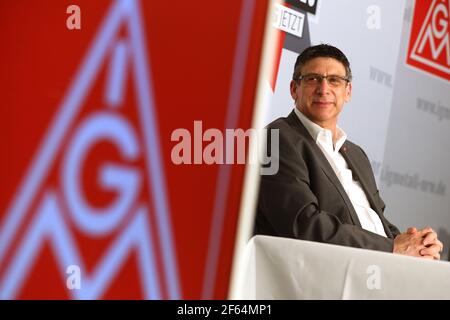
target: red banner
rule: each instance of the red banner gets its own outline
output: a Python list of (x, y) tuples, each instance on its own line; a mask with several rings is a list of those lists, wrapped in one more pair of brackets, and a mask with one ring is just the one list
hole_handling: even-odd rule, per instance
[[(216, 3), (209, 1), (141, 1), (135, 0), (99, 1), (33, 1), (18, 0), (0, 4), (3, 71), (0, 76), (2, 90), (1, 129), (0, 252), (0, 299), (55, 298), (94, 299), (181, 299), (226, 298), (228, 287), (237, 220), (245, 166), (241, 164), (175, 164), (170, 154), (176, 143), (170, 139), (175, 129), (184, 128), (194, 134), (194, 121), (201, 121), (203, 128), (249, 128), (251, 123), (267, 8), (266, 1), (245, 0)], [(202, 138), (201, 148), (208, 143)]]

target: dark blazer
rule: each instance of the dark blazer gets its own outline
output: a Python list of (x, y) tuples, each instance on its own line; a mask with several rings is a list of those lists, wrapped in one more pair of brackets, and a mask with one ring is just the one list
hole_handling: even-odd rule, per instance
[[(363, 229), (352, 204), (342, 185), (322, 151), (293, 111), (285, 118), (279, 118), (267, 126), (268, 129), (279, 129), (279, 171), (274, 175), (262, 175), (255, 226), (255, 234), (287, 237), (389, 252), (393, 252), (393, 240), (400, 231), (383, 216), (385, 205), (379, 194), (369, 160), (363, 150), (355, 144), (347, 140), (343, 145), (340, 150), (353, 174), (353, 178), (360, 182), (372, 208), (379, 216), (383, 225), (388, 238), (379, 235)], [(270, 133), (267, 147), (270, 151)], [(271, 155), (273, 161), (277, 155)]]

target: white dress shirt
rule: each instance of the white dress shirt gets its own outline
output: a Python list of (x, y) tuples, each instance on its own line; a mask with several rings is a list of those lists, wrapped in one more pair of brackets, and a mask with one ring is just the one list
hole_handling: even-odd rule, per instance
[(339, 152), (347, 137), (345, 132), (341, 128), (337, 127), (337, 133), (338, 137), (334, 146), (333, 144), (332, 131), (321, 127), (310, 120), (296, 108), (294, 108), (296, 114), (324, 154), (337, 176), (348, 196), (356, 212), (363, 229), (376, 233), (382, 236), (387, 237), (381, 221), (377, 213), (371, 208), (366, 195), (359, 182), (353, 179), (352, 172), (349, 168), (344, 158)]

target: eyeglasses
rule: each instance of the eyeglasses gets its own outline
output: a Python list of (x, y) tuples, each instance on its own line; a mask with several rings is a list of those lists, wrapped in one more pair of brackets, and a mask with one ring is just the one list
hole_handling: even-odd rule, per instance
[(349, 78), (337, 75), (329, 75), (325, 76), (318, 74), (307, 74), (299, 76), (297, 79), (293, 79), (295, 80), (299, 80), (303, 81), (304, 84), (308, 86), (317, 86), (317, 84), (321, 84), (324, 78), (325, 79), (326, 79), (329, 86), (332, 87), (336, 88), (341, 87), (347, 84), (350, 80)]

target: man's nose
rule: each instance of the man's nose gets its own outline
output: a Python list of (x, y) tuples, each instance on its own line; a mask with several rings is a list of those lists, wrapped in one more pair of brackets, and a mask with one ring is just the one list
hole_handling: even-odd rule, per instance
[(318, 83), (317, 87), (316, 88), (316, 92), (321, 94), (325, 94), (330, 92), (330, 87), (326, 78), (322, 78), (322, 81)]

